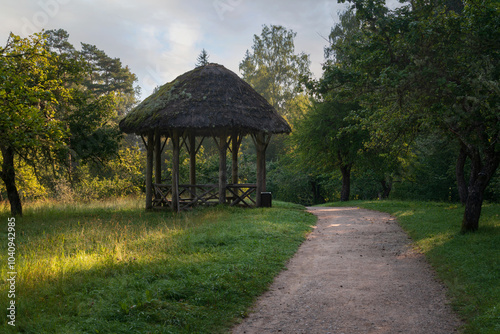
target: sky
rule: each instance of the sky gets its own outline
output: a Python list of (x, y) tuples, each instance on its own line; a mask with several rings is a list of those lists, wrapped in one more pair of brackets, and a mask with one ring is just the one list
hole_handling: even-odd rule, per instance
[(4, 45), (10, 32), (24, 37), (44, 29), (65, 29), (69, 34), (71, 43), (79, 50), (81, 42), (97, 46), (112, 58), (120, 58), (123, 65), (127, 65), (138, 78), (136, 85), (141, 87), (141, 100), (150, 95), (155, 87), (171, 81), (195, 67), (196, 59), (203, 48), (208, 52), (210, 62), (218, 63), (240, 75), (238, 67), (247, 49), (251, 51), (254, 35), (260, 35), (263, 25), (281, 25), (295, 32), (295, 53), (305, 52), (310, 55), (312, 73), (317, 78), (321, 77), (321, 67), (324, 60), (324, 50), (331, 27), (338, 22), (338, 13), (346, 9), (348, 5), (326, 0), (148, 0), (0, 0), (0, 45)]

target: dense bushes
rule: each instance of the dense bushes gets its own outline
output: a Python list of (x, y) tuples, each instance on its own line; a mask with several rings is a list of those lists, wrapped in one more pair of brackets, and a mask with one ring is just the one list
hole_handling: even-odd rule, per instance
[[(102, 163), (84, 164), (72, 167), (72, 177), (70, 181), (55, 170), (51, 173), (40, 175), (30, 166), (22, 164), (18, 170), (17, 180), (23, 200), (30, 200), (54, 198), (60, 201), (87, 201), (141, 194), (144, 188), (145, 156), (138, 146), (120, 149), (117, 156), (112, 160)], [(2, 184), (0, 188), (1, 198), (6, 199), (6, 191)]]

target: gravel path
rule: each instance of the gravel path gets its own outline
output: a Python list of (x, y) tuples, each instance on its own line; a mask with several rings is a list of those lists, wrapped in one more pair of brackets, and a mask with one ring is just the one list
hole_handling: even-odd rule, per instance
[(287, 269), (278, 276), (268, 291), (257, 301), (251, 314), (239, 325), (233, 329), (233, 333), (329, 333), (336, 334), (367, 333), (416, 333), (448, 334), (457, 332), (461, 323), (447, 303), (444, 286), (435, 279), (435, 275), (423, 256), (412, 249), (411, 241), (393, 218), (388, 214), (356, 208), (339, 208), (313, 207), (308, 209), (319, 218), (314, 230), (287, 265)]

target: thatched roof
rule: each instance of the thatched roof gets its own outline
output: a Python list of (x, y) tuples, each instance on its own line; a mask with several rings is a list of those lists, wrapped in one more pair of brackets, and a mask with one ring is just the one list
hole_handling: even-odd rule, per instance
[(172, 129), (189, 130), (198, 135), (214, 135), (222, 133), (237, 133), (246, 134), (261, 131), (269, 133), (288, 133), (292, 131), (288, 124), (267, 101), (248, 84), (233, 72), (218, 64), (210, 64), (199, 67), (180, 76), (171, 82), (164, 85), (135, 108), (120, 122), (120, 129), (126, 133), (146, 134), (150, 131), (158, 129), (163, 135)]

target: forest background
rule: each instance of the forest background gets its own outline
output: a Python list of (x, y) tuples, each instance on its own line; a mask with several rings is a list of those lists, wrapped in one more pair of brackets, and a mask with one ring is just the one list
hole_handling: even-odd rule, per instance
[[(497, 202), (500, 198), (500, 103), (499, 99), (500, 11), (495, 1), (477, 1), (441, 0), (430, 2), (412, 1), (394, 10), (386, 9), (383, 1), (355, 0), (332, 30), (325, 48), (324, 74), (320, 80), (311, 80), (308, 54), (295, 52), (293, 31), (281, 26), (265, 25), (240, 63), (240, 75), (269, 101), (292, 126), (292, 135), (274, 137), (267, 155), (267, 189), (276, 199), (308, 205), (340, 200), (385, 198), (459, 202), (465, 206), (462, 231), (477, 230), (483, 200)], [(88, 201), (120, 196), (143, 196), (145, 180), (145, 152), (140, 138), (121, 134), (117, 125), (120, 119), (138, 103), (140, 90), (135, 85), (137, 78), (118, 58), (111, 58), (95, 46), (82, 43), (79, 51), (68, 42), (68, 33), (63, 30), (50, 30), (24, 38), (12, 35), (0, 51), (0, 128), (1, 168), (0, 200), (9, 201), (12, 214), (22, 214), (22, 202), (35, 200)], [(216, 183), (218, 172), (218, 157), (215, 146), (207, 142), (197, 156), (199, 183)], [(250, 141), (245, 141), (240, 152), (240, 182), (255, 182), (255, 153)], [(201, 66), (209, 61), (209, 53), (203, 49), (196, 63), (193, 55), (193, 66)], [(182, 158), (181, 178), (188, 179), (188, 157), (186, 153)], [(169, 154), (167, 149), (163, 179), (169, 181)]]

